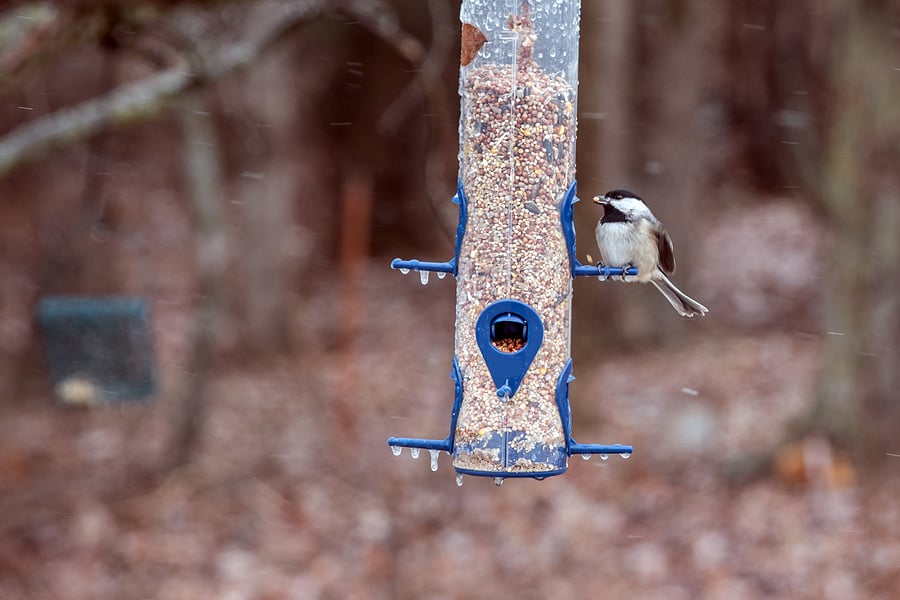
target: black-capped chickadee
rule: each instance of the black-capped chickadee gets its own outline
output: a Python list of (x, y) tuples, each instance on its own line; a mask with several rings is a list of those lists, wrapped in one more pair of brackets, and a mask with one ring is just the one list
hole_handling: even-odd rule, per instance
[(636, 281), (652, 283), (664, 296), (680, 315), (687, 317), (706, 314), (708, 309), (679, 290), (667, 277), (675, 272), (675, 263), (672, 240), (661, 223), (638, 194), (622, 189), (615, 189), (592, 199), (596, 203), (604, 206), (604, 215), (597, 225), (595, 234), (603, 265), (626, 268), (631, 266), (637, 268)]

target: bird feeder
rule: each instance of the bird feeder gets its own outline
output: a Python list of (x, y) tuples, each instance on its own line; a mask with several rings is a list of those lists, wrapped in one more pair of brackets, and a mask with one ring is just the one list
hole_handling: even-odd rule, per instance
[(57, 398), (65, 404), (84, 405), (115, 403), (145, 399), (157, 391), (156, 374), (150, 328), (150, 312), (148, 303), (143, 298), (127, 297), (79, 297), (58, 296), (41, 298), (36, 311), (37, 321), (43, 335), (49, 371)]
[(622, 274), (622, 268), (584, 266), (576, 259), (573, 208), (576, 199), (575, 162), (579, 0), (462, 0), (462, 50), (459, 89), (461, 100), (458, 194), (452, 199), (460, 207), (454, 257), (445, 263), (395, 259), (390, 266), (403, 272), (418, 271), (422, 282), (427, 284), (429, 272), (456, 276), (455, 349), (451, 376), (456, 386), (449, 433), (445, 439), (391, 438), (387, 441), (397, 455), (407, 446), (415, 458), (422, 449), (430, 451), (433, 471), (441, 450), (451, 455), (459, 484), (463, 474), (494, 477), (498, 484), (508, 477), (544, 478), (566, 472), (570, 455), (630, 456), (633, 448), (623, 445), (579, 444), (573, 439), (569, 395), (572, 367), (570, 352), (572, 280), (575, 276), (607, 277)]

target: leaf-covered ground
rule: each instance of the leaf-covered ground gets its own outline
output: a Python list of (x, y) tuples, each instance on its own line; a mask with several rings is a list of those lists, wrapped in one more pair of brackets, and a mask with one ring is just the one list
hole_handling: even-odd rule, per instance
[[(900, 582), (900, 445), (867, 464), (853, 463), (821, 439), (810, 438), (776, 452), (778, 468), (744, 476), (757, 457), (770, 454), (785, 437), (785, 427), (809, 408), (820, 340), (807, 332), (717, 327), (656, 350), (577, 359), (572, 395), (578, 441), (635, 444), (631, 460), (572, 457), (568, 474), (543, 481), (510, 480), (498, 488), (491, 480), (469, 477), (457, 488), (449, 457), (441, 455), (437, 473), (430, 471), (428, 456), (394, 458), (384, 442), (389, 435), (445, 436), (452, 397), (453, 282), (450, 278), (421, 287), (415, 277), (389, 272), (381, 262), (373, 263), (363, 285), (362, 328), (348, 347), (335, 343), (339, 286), (326, 284), (295, 313), (300, 346), (291, 357), (221, 364), (208, 384), (208, 424), (195, 462), (177, 471), (159, 472), (167, 448), (174, 393), (184, 380), (184, 309), (176, 303), (156, 306), (155, 321), (164, 392), (152, 405), (80, 410), (61, 408), (42, 396), (5, 399), (0, 408), (0, 599), (274, 599), (657, 598), (669, 600), (701, 598), (894, 599)], [(709, 304), (729, 302), (728, 286)], [(744, 305), (754, 324), (753, 305)]]

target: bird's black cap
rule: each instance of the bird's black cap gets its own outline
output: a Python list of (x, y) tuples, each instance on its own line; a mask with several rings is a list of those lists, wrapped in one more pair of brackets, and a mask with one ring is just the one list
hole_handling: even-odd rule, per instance
[(618, 188), (606, 192), (603, 196), (608, 199), (620, 199), (630, 197), (635, 198), (639, 200), (644, 201), (642, 197), (636, 193), (625, 189)]

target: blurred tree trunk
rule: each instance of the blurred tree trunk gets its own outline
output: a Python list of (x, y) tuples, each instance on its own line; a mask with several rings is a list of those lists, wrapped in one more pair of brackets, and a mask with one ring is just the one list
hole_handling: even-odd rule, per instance
[[(579, 90), (578, 173), (579, 195), (583, 200), (618, 186), (642, 191), (642, 177), (639, 166), (644, 149), (640, 124), (646, 116), (639, 102), (639, 86), (646, 82), (640, 67), (642, 61), (639, 25), (639, 16), (646, 2), (642, 0), (606, 0), (599, 4), (587, 3), (583, 4), (580, 72), (599, 73), (595, 86), (582, 85)], [(657, 299), (642, 293), (647, 290), (614, 282), (576, 281), (576, 292), (579, 298), (584, 290), (584, 302), (575, 302), (575, 320), (584, 323), (607, 343), (620, 345), (624, 343), (639, 345), (653, 337), (653, 321), (646, 316), (653, 313), (651, 302)], [(589, 202), (582, 203), (576, 213), (582, 226), (578, 230), (578, 256), (583, 262), (588, 254), (596, 264), (600, 259), (593, 230), (603, 212)], [(580, 339), (576, 336), (575, 344), (588, 344), (585, 349), (595, 350), (597, 340)]]
[(364, 387), (360, 370), (362, 344), (361, 339), (365, 331), (368, 307), (366, 291), (366, 270), (370, 253), (373, 210), (372, 186), (370, 177), (363, 167), (351, 167), (346, 170), (340, 195), (341, 213), (339, 264), (340, 287), (337, 326), (338, 354), (337, 362), (340, 366), (341, 375), (335, 382), (331, 404), (334, 408), (333, 437), (339, 452), (347, 454), (341, 457), (348, 460), (359, 434), (358, 427), (358, 400), (360, 392)]
[[(674, 239), (678, 266), (674, 279), (681, 288), (704, 303), (704, 291), (691, 283), (691, 276), (697, 272), (692, 256), (695, 240), (704, 226), (706, 211), (718, 209), (722, 202), (708, 200), (712, 194), (710, 174), (715, 154), (709, 146), (717, 137), (716, 124), (710, 109), (710, 93), (722, 68), (722, 59), (715, 51), (716, 37), (722, 29), (721, 12), (712, 2), (688, 2), (681, 0), (643, 0), (638, 3), (633, 47), (632, 122), (630, 138), (624, 142), (634, 146), (629, 175), (641, 184), (638, 188)], [(646, 340), (676, 339), (687, 330), (696, 330), (697, 323), (678, 318), (665, 301), (652, 290), (641, 290), (644, 304), (630, 302), (632, 331)]]
[(825, 283), (825, 346), (815, 408), (810, 418), (809, 427), (856, 451), (875, 448), (879, 443), (895, 442), (898, 423), (897, 391), (900, 387), (900, 315), (898, 274), (900, 270), (900, 173), (900, 75), (897, 71), (898, 41), (892, 34), (891, 15), (868, 4), (840, 1), (835, 23), (841, 26), (833, 42), (833, 61), (830, 69), (833, 104), (819, 168), (813, 171), (815, 188), (836, 236), (831, 265)]
[[(708, 111), (709, 91), (721, 61), (711, 49), (722, 26), (716, 10), (704, 11), (708, 4), (660, 0), (606, 0), (598, 5), (584, 4), (581, 72), (601, 73), (596, 88), (583, 86), (579, 93), (579, 189), (582, 199), (618, 186), (634, 190), (643, 195), (675, 239), (680, 268), (675, 279), (690, 292), (692, 230), (698, 228), (697, 212), (707, 207), (702, 200), (708, 196), (710, 163)], [(598, 319), (600, 315), (616, 314), (615, 321), (595, 327), (613, 342), (640, 346), (675, 337), (685, 326), (661, 297), (647, 286), (624, 286), (614, 282), (591, 288), (590, 309), (580, 309), (576, 302), (576, 319)], [(579, 231), (579, 257), (590, 253), (595, 261), (599, 259), (592, 229), (602, 213), (588, 205), (580, 210), (592, 217)], [(704, 65), (685, 72), (684, 64)], [(694, 294), (703, 302), (703, 293), (695, 290)]]
[(182, 143), (187, 194), (194, 222), (194, 264), (197, 280), (197, 305), (194, 309), (189, 355), (180, 392), (176, 399), (174, 420), (175, 428), (170, 467), (180, 467), (189, 461), (199, 440), (205, 418), (205, 391), (214, 349), (216, 324), (220, 320), (224, 289), (224, 277), (227, 260), (226, 219), (223, 204), (221, 161), (215, 128), (204, 104), (196, 96), (188, 96), (183, 100), (179, 114), (182, 131)]
[[(298, 42), (283, 45), (267, 54), (246, 75), (246, 80), (239, 88), (228, 86), (222, 96), (223, 103), (232, 109), (233, 146), (238, 152), (234, 196), (239, 207), (242, 250), (237, 258), (243, 288), (232, 290), (244, 328), (241, 343), (257, 354), (283, 351), (289, 344), (288, 334), (295, 287), (306, 244), (299, 237), (296, 212), (299, 196), (322, 185), (316, 182), (320, 177), (309, 171), (313, 161), (307, 157), (318, 144), (316, 135), (311, 130), (298, 135), (304, 117), (314, 113), (309, 105), (321, 96), (315, 74), (322, 69), (317, 65), (298, 64)], [(302, 81), (296, 73), (311, 70), (313, 76)], [(313, 193), (314, 201), (320, 201), (321, 195)]]
[[(639, 12), (644, 4), (644, 0), (609, 0), (604, 3), (605, 11), (602, 30), (598, 38), (604, 41), (601, 64), (603, 74), (602, 95), (606, 115), (604, 135), (605, 147), (609, 150), (601, 153), (607, 180), (613, 188), (612, 181), (621, 180), (625, 186), (639, 175), (636, 166), (640, 161), (640, 152), (642, 148), (639, 125), (640, 117), (636, 100), (639, 95), (638, 88), (641, 84), (641, 72), (639, 68), (639, 54), (638, 24)], [(605, 189), (595, 192), (603, 193)]]

